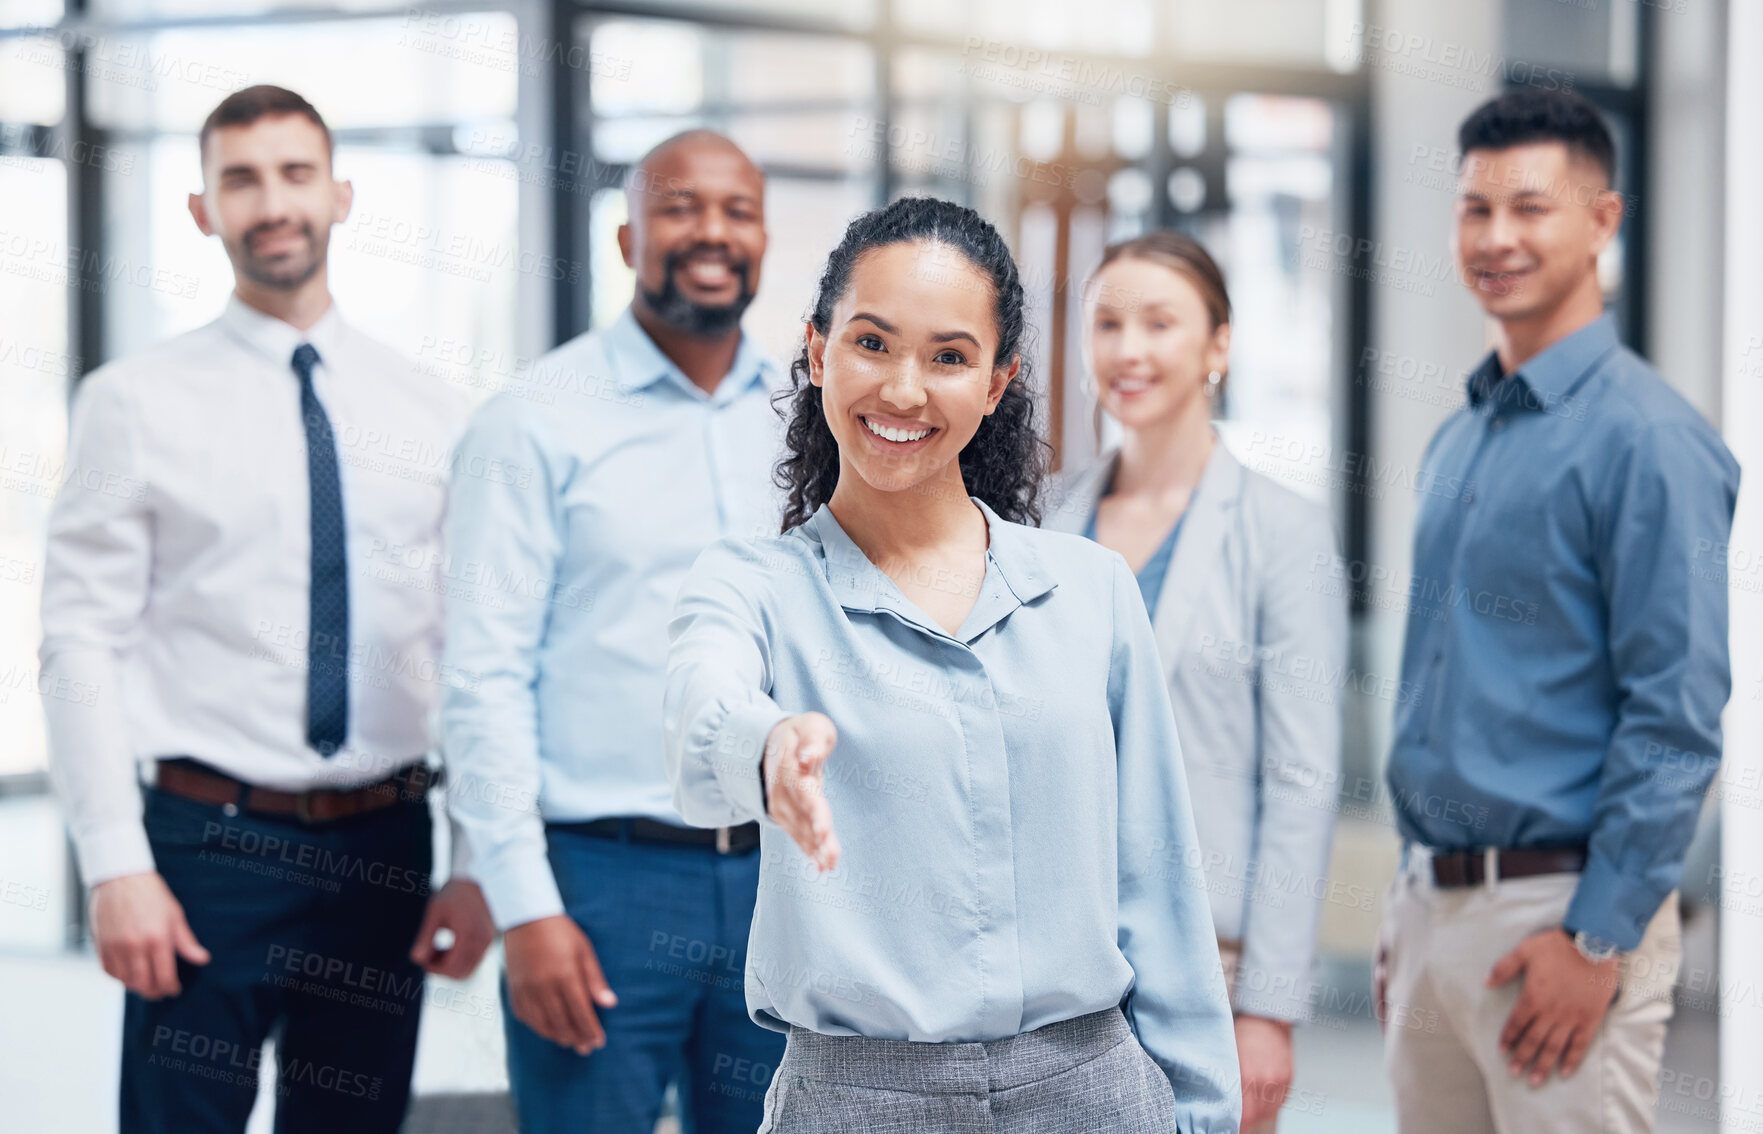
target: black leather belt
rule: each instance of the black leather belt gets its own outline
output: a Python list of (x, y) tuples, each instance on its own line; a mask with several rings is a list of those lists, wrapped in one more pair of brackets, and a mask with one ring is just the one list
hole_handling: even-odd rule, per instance
[(710, 847), (720, 854), (742, 854), (757, 848), (760, 842), (759, 823), (752, 822), (738, 826), (712, 829), (681, 827), (651, 819), (614, 817), (579, 823), (557, 823), (552, 825), (562, 830), (600, 838), (638, 843)]
[[(1549, 874), (1582, 872), (1588, 858), (1585, 846), (1572, 847), (1497, 849), (1492, 854), (1497, 879), (1531, 877)], [(1486, 848), (1451, 851), (1432, 851), (1431, 867), (1435, 885), (1440, 888), (1455, 888), (1479, 885), (1487, 881), (1489, 856)]]

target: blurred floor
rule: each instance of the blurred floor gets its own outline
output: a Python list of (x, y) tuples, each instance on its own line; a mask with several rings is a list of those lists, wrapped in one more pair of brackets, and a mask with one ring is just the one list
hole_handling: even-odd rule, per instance
[[(0, 1099), (6, 1100), (0, 1127), (12, 1134), (108, 1134), (114, 1127), (121, 997), (90, 958), (0, 957)], [(505, 1093), (499, 1019), (443, 1006), (440, 1001), (495, 992), (488, 964), (469, 984), (436, 983), (445, 996), (429, 995), (416, 1074), (418, 1097), (406, 1134), (487, 1134), (512, 1129)], [(1295, 1105), (1281, 1117), (1283, 1134), (1394, 1134), (1378, 1030), (1371, 1020), (1351, 1018), (1300, 1030)], [(1674, 1019), (1666, 1054), (1668, 1081), (1694, 1083), (1714, 1074), (1717, 1024), (1711, 1011), (1685, 1008)], [(1713, 1134), (1716, 1116), (1692, 1092), (1665, 1092), (1659, 1109), (1659, 1134)], [(1711, 950), (1710, 918), (1701, 918), (1686, 929), (1687, 953)], [(250, 1134), (269, 1134), (268, 1114), (261, 1106), (253, 1116)]]
[[(0, 806), (0, 881), (16, 884), (0, 892), (0, 958), (0, 1129), (9, 1134), (109, 1134), (114, 1130), (122, 997), (117, 985), (102, 975), (93, 958), (54, 952), (65, 935), (65, 886), (60, 869), (18, 870), (35, 858), (6, 852), (59, 842), (59, 820), (48, 802), (11, 800)], [(469, 982), (432, 981), (427, 989), (415, 1077), (416, 1100), (405, 1134), (497, 1134), (511, 1129), (497, 981), (501, 961), (495, 950)], [(1299, 1030), (1294, 1101), (1281, 1116), (1281, 1134), (1394, 1134), (1378, 1029), (1369, 1016), (1335, 1016)], [(1658, 1134), (1713, 1134), (1718, 1123), (1710, 1102), (1717, 1068), (1717, 1019), (1706, 1005), (1680, 1005), (1668, 1036)], [(1337, 865), (1365, 877), (1387, 876), (1388, 839), (1344, 822), (1336, 847)], [(1337, 955), (1364, 956), (1376, 911), (1336, 909), (1324, 916), (1324, 947)], [(1685, 973), (1714, 972), (1715, 921), (1705, 906), (1684, 922)], [(1338, 991), (1337, 1004), (1362, 1007), (1369, 1003), (1369, 966), (1356, 960), (1328, 964), (1320, 976)], [(261, 1105), (253, 1116), (248, 1134), (270, 1134), (270, 1114)], [(666, 1119), (656, 1134), (675, 1134)]]

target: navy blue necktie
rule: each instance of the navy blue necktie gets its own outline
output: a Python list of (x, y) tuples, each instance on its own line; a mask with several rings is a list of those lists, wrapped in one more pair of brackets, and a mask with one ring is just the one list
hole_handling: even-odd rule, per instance
[(301, 343), (293, 353), (292, 366), (300, 381), (301, 414), (305, 432), (310, 494), (310, 592), (306, 726), (307, 743), (326, 758), (341, 748), (347, 733), (348, 697), (349, 610), (344, 521), (338, 460), (330, 421), (313, 388), (312, 370), (321, 359), (312, 344)]

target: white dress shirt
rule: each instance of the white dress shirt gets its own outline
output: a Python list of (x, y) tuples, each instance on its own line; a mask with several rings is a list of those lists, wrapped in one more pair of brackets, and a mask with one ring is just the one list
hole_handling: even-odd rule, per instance
[[(161, 757), (187, 755), (252, 784), (283, 790), (360, 786), (420, 760), (431, 747), (441, 667), (441, 532), (452, 449), (467, 416), (463, 399), (394, 352), (344, 323), (334, 306), (306, 333), (234, 298), (217, 321), (99, 369), (81, 382), (73, 409), (68, 475), (52, 510), (43, 593), (42, 684), (51, 744), (51, 768), (87, 885), (155, 868), (141, 818), (137, 763)], [(349, 716), (346, 746), (327, 760), (305, 744), (310, 557), (309, 480), (294, 349), (311, 342), (322, 358), (312, 381), (333, 428), (344, 503), (349, 596)]]

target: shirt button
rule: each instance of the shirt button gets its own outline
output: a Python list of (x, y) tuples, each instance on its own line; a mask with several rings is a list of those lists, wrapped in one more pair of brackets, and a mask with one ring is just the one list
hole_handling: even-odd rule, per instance
[(1503, 429), (1505, 423), (1505, 419), (1496, 417), (1491, 420), (1489, 427), (1491, 431), (1497, 432)]

